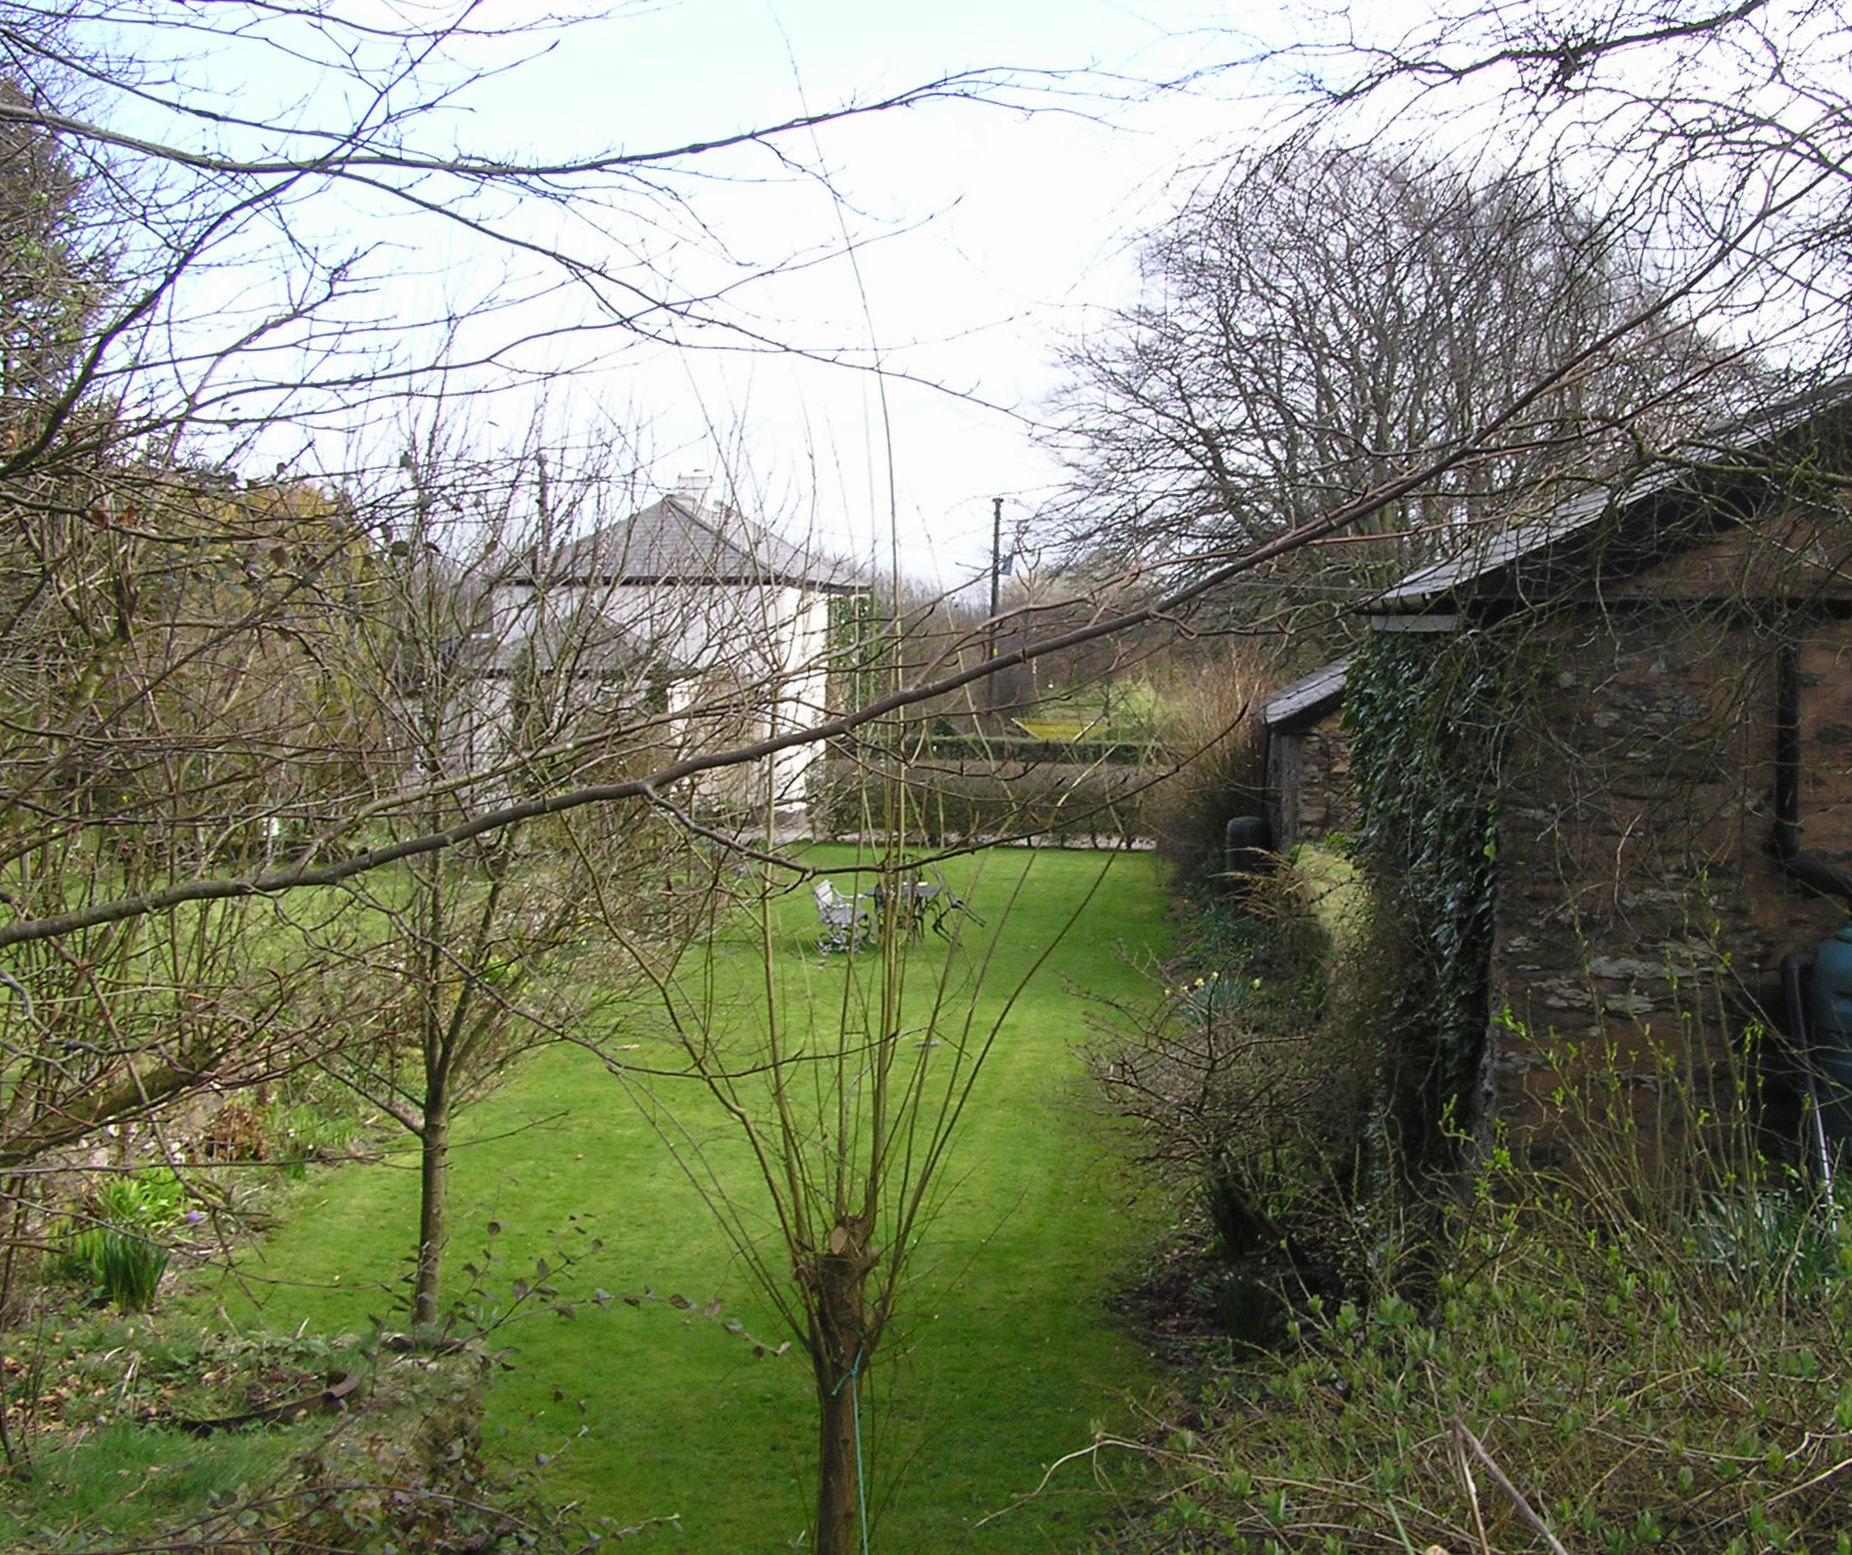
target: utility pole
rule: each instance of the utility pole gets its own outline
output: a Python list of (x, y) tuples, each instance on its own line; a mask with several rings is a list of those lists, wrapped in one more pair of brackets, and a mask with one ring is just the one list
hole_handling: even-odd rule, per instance
[(990, 571), (990, 588), (988, 642), (987, 658), (994, 658), (996, 654), (996, 619), (1000, 606), (1001, 534), (1001, 518), (1004, 498), (993, 497), (993, 530), (992, 563)]
[[(1001, 538), (1001, 521), (1003, 497), (993, 497), (993, 536), (990, 584), (989, 618), (986, 630), (986, 662), (997, 658), (997, 618), (1000, 606)], [(986, 700), (994, 723), (998, 704), (996, 676), (992, 675), (986, 678)]]

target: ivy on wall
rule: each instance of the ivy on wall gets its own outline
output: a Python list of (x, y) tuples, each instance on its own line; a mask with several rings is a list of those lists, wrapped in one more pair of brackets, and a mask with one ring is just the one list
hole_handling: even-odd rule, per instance
[(1372, 949), (1378, 1062), (1374, 1124), (1384, 1167), (1403, 1183), (1422, 1180), (1459, 1162), (1458, 1142), (1474, 1129), (1487, 1026), (1488, 975), (1493, 927), (1498, 770), (1511, 687), (1507, 657), (1480, 633), (1377, 633), (1353, 661), (1346, 686), (1344, 724), (1352, 745), (1352, 774), (1358, 798), (1358, 858), (1373, 882), (1379, 919)]

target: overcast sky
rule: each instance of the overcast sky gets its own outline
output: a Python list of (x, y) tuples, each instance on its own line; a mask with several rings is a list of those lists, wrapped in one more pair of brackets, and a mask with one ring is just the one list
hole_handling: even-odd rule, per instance
[(1055, 380), (1055, 348), (1098, 305), (1126, 299), (1132, 283), (1128, 238), (1154, 218), (1175, 175), (1244, 135), (1270, 111), (1253, 72), (1218, 72), (1195, 92), (1151, 95), (1143, 89), (1253, 51), (1263, 22), (1276, 44), (1290, 35), (1276, 15), (1187, 0), (937, 0), (929, 6), (826, 0), (682, 0), (636, 10), (596, 29), (574, 31), (554, 52), (477, 95), (477, 128), (534, 148), (619, 141), (632, 150), (700, 140), (845, 101), (866, 101), (944, 74), (989, 67), (1074, 74), (1013, 93), (1016, 107), (948, 102), (843, 124), (794, 149), (830, 175), (839, 203), (805, 180), (731, 186), (719, 178), (689, 193), (718, 235), (743, 252), (769, 257), (853, 241), (857, 263), (833, 260), (753, 289), (742, 298), (765, 335), (819, 352), (879, 358), (894, 377), (876, 375), (730, 352), (634, 356), (582, 383), (648, 418), (665, 479), (716, 459), (702, 445), (709, 427), (738, 445), (727, 457), (736, 481), (790, 527), (815, 526), (826, 543), (884, 562), (893, 531), (906, 569), (955, 581), (988, 564), (992, 496), (1003, 496), (1010, 527), (1045, 497), (1055, 472), (1028, 432)]
[[(499, 407), (470, 402), (474, 443), (519, 438), (545, 380), (545, 412), (559, 425), (628, 427), (657, 492), (704, 467), (748, 509), (824, 550), (950, 584), (979, 576), (989, 563), (992, 498), (1004, 498), (1006, 534), (1046, 503), (1059, 474), (1032, 435), (1059, 381), (1060, 346), (1135, 294), (1135, 242), (1197, 178), (1288, 123), (1291, 62), (1274, 70), (1231, 63), (1330, 40), (1344, 0), (1267, 0), (1251, 8), (1200, 0), (642, 0), (551, 33), (530, 0), (342, 0), (346, 15), (364, 20), (461, 12), (506, 34), (462, 43), (409, 86), (394, 78), (403, 39), (356, 77), (341, 70), (356, 34), (322, 29), (319, 6), (213, 3), (179, 12), (142, 0), (156, 37), (192, 51), (179, 74), (223, 119), (176, 113), (154, 128), (182, 147), (209, 131), (234, 151), (317, 158), (373, 104), (427, 156), (481, 155), (544, 163), (606, 150), (666, 151), (905, 91), (958, 72), (990, 72), (971, 100), (941, 100), (841, 121), (764, 145), (651, 165), (660, 175), (518, 204), (495, 184), (397, 169), (368, 182), (374, 163), (303, 175), (253, 207), (251, 246), (201, 270), (182, 359), (211, 361), (219, 404), (248, 393), (263, 443), (241, 451), (311, 477), (400, 468), (399, 383), (349, 360), (367, 345), (395, 338), (401, 362), (420, 362), (416, 320), (456, 327), (461, 354), (481, 359), (475, 383), (531, 377)], [(1659, 99), (1655, 56), (1620, 61), (1602, 89), (1505, 123), (1494, 77), (1446, 94), (1439, 120), (1387, 91), (1347, 114), (1346, 138), (1386, 134), (1473, 165), (1524, 165), (1531, 154), (1587, 184), (1661, 177), (1653, 157), (1613, 156), (1605, 132), (1609, 103), (1652, 120), (1685, 99)], [(263, 351), (238, 349), (246, 324), (293, 317), (295, 275), (276, 256), (307, 251), (341, 284), (291, 341), (262, 333)], [(1707, 211), (1709, 164), (1698, 158), (1692, 180), (1637, 208), (1642, 227)], [(1379, 0), (1347, 22), (1392, 40), (1423, 20), (1421, 0)], [(674, 347), (639, 348), (630, 321), (638, 306), (608, 279), (640, 278)], [(1801, 86), (1763, 85), (1805, 122), (1836, 89), (1830, 55)], [(1731, 91), (1742, 60), (1728, 51), (1681, 67), (1681, 91)], [(291, 350), (326, 353), (333, 390), (304, 412)], [(315, 415), (375, 441), (345, 466), (321, 442)], [(227, 39), (234, 16), (294, 35), (282, 50)], [(1808, 157), (1774, 156), (1774, 178), (1817, 178)], [(467, 221), (439, 221), (428, 205), (473, 196)], [(225, 380), (273, 361), (274, 382), (248, 390)], [(687, 298), (736, 332), (683, 324)], [(138, 126), (161, 110), (146, 94), (124, 99)], [(1436, 49), (1456, 44), (1464, 24), (1434, 20)], [(1726, 299), (1761, 325), (1771, 310), (1752, 297)], [(1809, 64), (1803, 38), (1782, 64)]]
[[(320, 29), (312, 13), (229, 5), (162, 13), (121, 46), (165, 51), (183, 100), (222, 118), (162, 112), (159, 93), (118, 97), (118, 126), (183, 148), (197, 145), (207, 122), (233, 155), (317, 155), (363, 113), (397, 112), (418, 150), (550, 161), (615, 147), (634, 153), (705, 142), (976, 70), (992, 74), (972, 100), (942, 100), (848, 120), (737, 153), (705, 154), (666, 174), (660, 198), (628, 188), (498, 209), (491, 189), (470, 212), (501, 231), (498, 243), (404, 199), (457, 199), (458, 183), (402, 176), (390, 195), (357, 178), (308, 179), (253, 220), (248, 241), (192, 278), (190, 349), (208, 361), (246, 328), (294, 305), (276, 231), (345, 267), (345, 291), (304, 330), (303, 350), (346, 354), (418, 320), (460, 319), (459, 350), (493, 357), (496, 373), (564, 367), (544, 398), (554, 423), (632, 427), (659, 490), (700, 467), (796, 540), (950, 584), (988, 567), (993, 497), (1003, 497), (1008, 532), (1045, 502), (1059, 473), (1031, 434), (1059, 380), (1055, 355), (1100, 309), (1131, 300), (1136, 236), (1160, 217), (1179, 182), (1282, 117), (1272, 78), (1228, 63), (1307, 38), (1282, 1), (1254, 10), (1198, 0), (640, 0), (553, 34), (535, 26), (533, 0), (479, 0), (470, 18), (506, 36), (461, 43), (409, 85), (389, 83), (400, 58), (390, 44), (360, 79), (344, 74), (342, 52), (358, 35)], [(681, 349), (642, 349), (620, 328), (577, 333), (591, 292), (537, 255), (553, 248), (626, 276), (655, 264), (654, 291), (726, 289), (720, 308), (746, 335), (675, 328)], [(347, 453), (334, 446), (342, 403), (323, 400), (320, 423), (294, 403), (241, 451), (202, 455), (333, 480), (363, 464), (395, 469), (406, 438), (376, 393), (356, 394)], [(470, 406), (489, 438), (518, 438), (536, 402), (532, 389)], [(394, 22), (435, 14), (414, 0), (343, 0), (345, 16)], [(264, 352), (234, 353), (214, 385), (223, 394), (239, 366), (283, 374), (284, 347), (273, 333)], [(269, 44), (227, 36), (239, 15)], [(397, 359), (418, 361), (420, 344), (402, 339)], [(750, 339), (796, 351), (732, 348)]]

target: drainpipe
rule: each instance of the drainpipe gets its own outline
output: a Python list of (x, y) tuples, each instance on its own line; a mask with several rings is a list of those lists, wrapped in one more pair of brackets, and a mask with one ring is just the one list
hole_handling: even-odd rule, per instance
[[(1784, 641), (1777, 652), (1777, 702), (1775, 732), (1775, 820), (1771, 839), (1773, 857), (1786, 874), (1818, 895), (1840, 897), (1852, 911), (1852, 873), (1801, 849), (1800, 800), (1801, 759), (1800, 738), (1800, 654), (1797, 642)], [(1780, 969), (1788, 1009), (1791, 1039), (1807, 1096), (1809, 1132), (1815, 1171), (1833, 1229), (1838, 1231), (1838, 1213), (1834, 1194), (1833, 1153), (1826, 1131), (1809, 1013), (1807, 982), (1815, 959), (1811, 953), (1787, 955)]]

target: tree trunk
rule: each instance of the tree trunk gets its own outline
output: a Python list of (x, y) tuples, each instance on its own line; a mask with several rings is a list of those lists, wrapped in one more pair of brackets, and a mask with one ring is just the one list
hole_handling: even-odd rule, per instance
[(819, 1403), (818, 1496), (814, 1547), (817, 1555), (856, 1555), (860, 1548), (859, 1526), (863, 1492), (857, 1441), (857, 1416), (860, 1394), (875, 1336), (867, 1329), (864, 1284), (877, 1256), (866, 1247), (866, 1226), (856, 1217), (844, 1217), (831, 1232), (828, 1251), (817, 1259), (810, 1272), (814, 1282), (811, 1349)]
[(856, 1555), (859, 1550), (859, 1492), (854, 1413), (860, 1374), (850, 1377), (845, 1373), (826, 1385), (824, 1376), (834, 1368), (820, 1367), (817, 1372), (820, 1412), (819, 1471), (815, 1549), (818, 1555)]
[(445, 1242), (445, 1221), (448, 1157), (448, 1099), (440, 1092), (428, 1101), (420, 1137), (421, 1153), (419, 1236), (413, 1297), (413, 1331), (418, 1334), (437, 1324), (442, 1256)]
[[(449, 1053), (440, 1003), (444, 972), (443, 948), (448, 942), (445, 918), (444, 863), (440, 858), (413, 876), (422, 894), (423, 944), (418, 951), (418, 1017), (424, 1081), (419, 1137), (421, 1149), (419, 1230), (413, 1292), (413, 1333), (420, 1336), (437, 1324), (446, 1203), (447, 1177)], [(425, 739), (427, 759), (440, 749), (435, 729)], [(427, 825), (439, 818), (434, 810), (424, 818)]]

